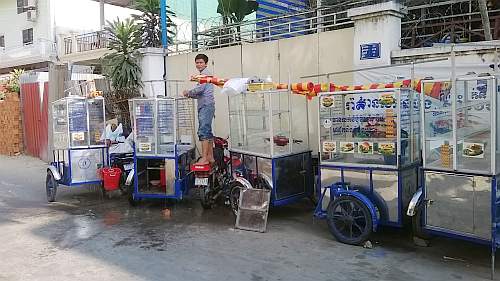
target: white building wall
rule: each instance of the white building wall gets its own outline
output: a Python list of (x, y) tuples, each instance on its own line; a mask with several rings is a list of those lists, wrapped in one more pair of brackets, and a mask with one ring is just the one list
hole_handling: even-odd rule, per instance
[(4, 35), (5, 37), (6, 50), (23, 46), (22, 37), (22, 30), (30, 28), (33, 28), (33, 35), (34, 41), (51, 39), (50, 36), (50, 0), (37, 0), (38, 16), (37, 21), (33, 22), (27, 20), (27, 12), (19, 14), (18, 15), (17, 10), (16, 0), (0, 0), (0, 35)]

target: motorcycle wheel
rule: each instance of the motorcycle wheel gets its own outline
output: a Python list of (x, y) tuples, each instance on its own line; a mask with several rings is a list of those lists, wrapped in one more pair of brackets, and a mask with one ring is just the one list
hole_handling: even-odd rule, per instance
[(230, 184), (230, 192), (229, 196), (230, 204), (232, 212), (235, 216), (237, 216), (239, 207), (240, 191), (240, 190), (245, 188), (242, 184), (237, 181), (235, 181)]

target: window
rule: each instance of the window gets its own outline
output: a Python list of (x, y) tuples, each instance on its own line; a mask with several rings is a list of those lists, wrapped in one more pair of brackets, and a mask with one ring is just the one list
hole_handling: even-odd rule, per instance
[(32, 44), (33, 42), (33, 29), (31, 28), (22, 31), (23, 40), (23, 44), (25, 45)]
[(28, 9), (25, 8), (28, 6), (28, 0), (17, 0), (17, 13), (20, 14), (28, 10)]
[(4, 35), (0, 35), (0, 48), (5, 48), (5, 37)]

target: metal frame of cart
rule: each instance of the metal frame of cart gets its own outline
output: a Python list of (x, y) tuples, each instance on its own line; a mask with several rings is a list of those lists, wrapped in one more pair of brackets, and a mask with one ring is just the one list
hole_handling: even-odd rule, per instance
[[(190, 170), (190, 165), (195, 156), (194, 131), (194, 114), (192, 101), (186, 98), (178, 97), (159, 97), (155, 98), (139, 98), (131, 100), (131, 117), (133, 121), (135, 150), (134, 157), (134, 183), (131, 190), (129, 200), (131, 204), (135, 204), (142, 199), (172, 199), (181, 200), (189, 191), (193, 183), (193, 179)], [(151, 188), (149, 174), (154, 171), (160, 175), (164, 172), (166, 185), (164, 190)], [(142, 176), (146, 178), (145, 183)]]
[(317, 193), (319, 198), (314, 215), (319, 218), (326, 219), (330, 230), (337, 240), (348, 244), (361, 245), (381, 225), (399, 227), (403, 225), (404, 208), (417, 188), (418, 174), (418, 166), (420, 162), (419, 115), (419, 105), (417, 93), (410, 89), (382, 89), (324, 93), (319, 96), (318, 126), (320, 159), (318, 187)]
[(54, 145), (54, 149), (52, 153), (53, 160), (47, 169), (46, 185), (47, 197), (49, 202), (55, 201), (56, 197), (57, 188), (59, 184), (71, 187), (80, 186), (87, 184), (101, 184), (102, 180), (98, 172), (100, 168), (104, 167), (108, 162), (107, 148), (101, 140), (102, 134), (105, 134), (105, 106), (104, 99), (100, 97), (90, 99), (78, 96), (69, 96), (52, 103), (53, 133)]
[(421, 104), (424, 109), (421, 114), (423, 149), (422, 185), (418, 192), (414, 195), (408, 209), (408, 215), (413, 216), (426, 233), (455, 238), (491, 245), (492, 276), (494, 272), (495, 253), (500, 244), (498, 225), (500, 221), (498, 214), (500, 207), (500, 187), (498, 182), (500, 154), (498, 142), (500, 131), (498, 127), (500, 116), (497, 112), (497, 101), (500, 90), (498, 86), (498, 77), (488, 76), (469, 75), (447, 80), (430, 80), (422, 81), (422, 90), (427, 93), (421, 96)]
[[(271, 190), (271, 206), (280, 206), (290, 204), (302, 199), (313, 195), (314, 177), (311, 153), (309, 149), (308, 114), (306, 97), (292, 94), (287, 90), (265, 90), (263, 91), (249, 91), (237, 94), (228, 94), (230, 135), (229, 151), (232, 159), (239, 159), (240, 161), (231, 161), (231, 172), (234, 178), (230, 189), (230, 198), (232, 209), (236, 214), (240, 188), (263, 188)], [(303, 111), (304, 115), (297, 114), (299, 110)]]

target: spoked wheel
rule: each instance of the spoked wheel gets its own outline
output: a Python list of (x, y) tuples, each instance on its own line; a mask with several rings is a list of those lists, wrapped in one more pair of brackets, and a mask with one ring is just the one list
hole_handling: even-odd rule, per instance
[(229, 197), (231, 209), (234, 215), (237, 216), (238, 211), (239, 207), (240, 191), (245, 188), (242, 184), (236, 181), (235, 181), (230, 184), (230, 192)]
[(372, 218), (369, 210), (367, 206), (357, 198), (350, 196), (340, 196), (329, 203), (327, 210), (327, 220), (330, 231), (339, 242), (354, 245), (361, 245), (368, 239), (372, 231)]
[(50, 202), (54, 202), (56, 198), (56, 194), (58, 185), (58, 183), (55, 178), (51, 171), (47, 171), (46, 182), (46, 189), (47, 201)]

